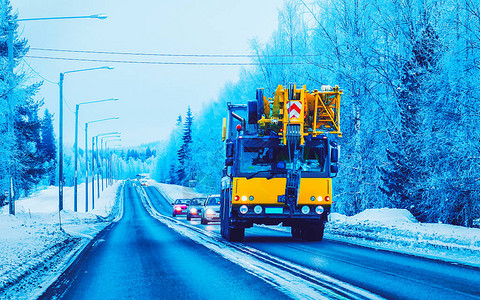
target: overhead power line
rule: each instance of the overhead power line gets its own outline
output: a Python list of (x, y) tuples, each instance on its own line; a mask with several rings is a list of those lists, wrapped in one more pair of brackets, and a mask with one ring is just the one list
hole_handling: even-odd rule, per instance
[(40, 77), (47, 82), (57, 85), (60, 83), (56, 82), (55, 82), (46, 78), (37, 72), (25, 59), (22, 59), (25, 64), (38, 76)]
[(95, 59), (81, 58), (53, 57), (49, 56), (38, 56), (26, 55), (25, 57), (36, 59), (60, 60), (73, 61), (101, 62), (106, 63), (114, 63), (137, 64), (141, 64), (164, 65), (184, 65), (207, 66), (238, 66), (261, 65), (298, 65), (305, 64), (305, 62), (281, 62), (277, 63), (273, 62), (259, 63), (231, 63), (209, 62), (170, 62), (148, 61), (124, 60)]
[(84, 50), (61, 49), (30, 47), (29, 50), (42, 51), (59, 52), (78, 53), (97, 54), (120, 55), (146, 56), (169, 57), (200, 57), (223, 58), (244, 58), (267, 57), (302, 57), (319, 56), (319, 54), (293, 54), (265, 55), (258, 55), (236, 54), (183, 54), (161, 53), (150, 53), (128, 52), (106, 51)]

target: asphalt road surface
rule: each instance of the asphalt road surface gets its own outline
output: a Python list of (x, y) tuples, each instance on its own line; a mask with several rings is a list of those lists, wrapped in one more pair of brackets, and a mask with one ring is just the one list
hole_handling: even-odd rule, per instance
[[(305, 242), (292, 240), (290, 233), (259, 227), (255, 227), (246, 230), (245, 244), (294, 263), (322, 273), (364, 289), (389, 299), (480, 299), (480, 269), (462, 266), (444, 262), (391, 252), (378, 250), (349, 244), (326, 240), (319, 242)], [(167, 216), (171, 216), (172, 207), (169, 203), (158, 191), (155, 187), (147, 187), (146, 191), (157, 211)], [(197, 226), (205, 230), (219, 232), (219, 225), (201, 225), (199, 219), (188, 221), (183, 217), (177, 217), (183, 219), (183, 222)]]
[(204, 247), (176, 233), (149, 215), (143, 206), (138, 194), (131, 183), (127, 181), (124, 192), (124, 214), (122, 220), (105, 230), (95, 244), (60, 277), (44, 294), (40, 299), (52, 299), (56, 298), (71, 299), (225, 299), (282, 299), (286, 296), (262, 280), (248, 273), (241, 267), (223, 258)]

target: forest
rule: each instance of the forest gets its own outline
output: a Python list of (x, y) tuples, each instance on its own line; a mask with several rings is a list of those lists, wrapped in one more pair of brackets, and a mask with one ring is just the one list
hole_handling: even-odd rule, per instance
[(364, 0), (327, 0), (308, 2), (301, 0), (287, 0), (278, 14), (278, 27), (267, 42), (251, 40), (251, 49), (256, 65), (242, 69), (238, 81), (227, 83), (217, 98), (195, 115), (188, 109), (185, 117), (180, 116), (168, 142), (159, 151), (152, 177), (160, 181), (194, 186), (206, 193), (219, 193), (224, 154), (221, 138), (222, 119), (226, 113), (226, 102), (242, 103), (255, 98), (256, 88), (265, 88), (265, 95), (272, 95), (278, 85), (292, 83), (306, 85), (308, 89), (318, 89), (323, 85), (339, 85), (343, 92), (341, 111), (341, 128), (344, 136), (337, 141), (341, 147), (339, 175), (334, 179), (334, 211), (350, 215), (369, 208), (391, 207), (408, 209), (420, 221), (472, 226), (480, 216), (479, 186), (480, 182), (480, 97), (480, 4), (474, 0), (451, 1), (405, 0), (396, 1)]
[(35, 99), (35, 95), (44, 82), (32, 82), (32, 78), (26, 72), (20, 71), (14, 72), (15, 67), (19, 66), (28, 50), (27, 40), (16, 34), (12, 34), (12, 44), (13, 54), (10, 60), (8, 56), (8, 31), (17, 32), (18, 26), (16, 22), (17, 15), (13, 13), (8, 1), (7, 5), (1, 7), (0, 16), (0, 109), (0, 207), (7, 200), (7, 193), (11, 193), (15, 198), (28, 195), (39, 185), (55, 185), (55, 171), (57, 163), (54, 129), (53, 125), (54, 115), (47, 110), (43, 110), (43, 116), (40, 112), (44, 101)]

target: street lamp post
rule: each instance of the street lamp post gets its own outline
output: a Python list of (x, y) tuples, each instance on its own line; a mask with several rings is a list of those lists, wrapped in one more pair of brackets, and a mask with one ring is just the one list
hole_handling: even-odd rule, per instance
[[(113, 184), (114, 179), (114, 158), (112, 154), (114, 146), (115, 147), (119, 147), (122, 145), (116, 144), (114, 145), (110, 145), (109, 154), (110, 152), (110, 168), (109, 172), (110, 184)], [(115, 160), (117, 163), (117, 171), (118, 169), (118, 159)]]
[[(108, 166), (107, 168), (108, 172), (107, 179), (107, 186), (113, 184), (113, 163), (112, 152), (110, 148), (108, 146), (107, 142), (120, 140), (122, 139), (117, 139), (113, 140), (105, 141), (105, 147), (107, 154), (107, 162)], [(117, 147), (121, 145), (116, 144), (114, 145), (110, 145), (110, 147)]]
[[(63, 210), (63, 84), (64, 74), (68, 73), (70, 72), (60, 73), (60, 80), (59, 84), (60, 88), (60, 96), (59, 133), (59, 211)], [(17, 19), (17, 22), (32, 21), (58, 20), (71, 19), (85, 19), (89, 18), (100, 19), (106, 19), (108, 15), (104, 14), (93, 14), (95, 15), (73, 16), (49, 17)], [(13, 75), (13, 31), (13, 23), (10, 21), (8, 21), (7, 26), (7, 47), (9, 63), (8, 65), (12, 75)], [(9, 210), (12, 211), (12, 208)], [(14, 213), (14, 207), (13, 210)]]
[(100, 196), (100, 179), (101, 165), (99, 162), (99, 155), (98, 138), (98, 134), (95, 138), (96, 146), (96, 152), (97, 170), (97, 200)]
[[(119, 141), (123, 140), (118, 136), (110, 136), (106, 138), (105, 139), (105, 150), (107, 147), (107, 142)], [(109, 175), (108, 177), (110, 171), (109, 166), (109, 162), (108, 158), (105, 160), (107, 165), (105, 172), (106, 171), (105, 177), (107, 178), (107, 184), (108, 186), (108, 181)], [(103, 187), (103, 183), (102, 181), (102, 185)]]
[[(89, 124), (111, 120), (117, 119), (120, 117), (110, 117), (112, 118), (108, 118), (91, 121), (85, 123), (85, 164), (86, 168), (85, 169), (86, 173), (85, 190), (85, 211), (88, 212), (88, 126)], [(92, 156), (94, 155), (93, 150), (93, 145), (92, 148)], [(92, 198), (94, 197), (93, 190), (92, 192)], [(92, 178), (92, 182), (93, 180), (95, 178)], [(92, 187), (93, 189), (93, 184)]]
[(76, 105), (75, 116), (75, 161), (74, 166), (75, 164), (74, 171), (74, 211), (77, 212), (77, 194), (78, 194), (77, 190), (78, 176), (77, 172), (78, 168), (78, 123), (79, 109), (81, 105), (91, 104), (110, 101), (116, 101), (119, 99), (117, 98), (112, 98), (108, 99), (100, 100), (93, 101), (83, 102)]
[[(105, 138), (120, 137), (121, 132), (110, 132), (108, 133), (102, 133), (97, 135), (97, 137), (101, 137), (100, 142), (100, 151), (98, 152), (97, 156), (100, 161), (100, 170), (102, 178), (102, 192), (103, 190), (103, 185), (104, 177), (103, 173), (104, 169), (103, 164), (104, 166), (103, 158), (104, 160), (103, 141)], [(98, 139), (97, 141), (97, 146), (98, 147)], [(97, 148), (97, 150), (98, 151), (99, 149)]]
[(95, 138), (96, 137), (92, 136), (92, 157), (91, 161), (92, 169), (92, 210), (94, 209), (95, 191)]
[(75, 73), (89, 71), (103, 69), (113, 69), (113, 67), (107, 66), (98, 67), (85, 69), (72, 70), (61, 73), (60, 72), (59, 91), (59, 211), (63, 210), (63, 186), (64, 182), (63, 171), (63, 83), (65, 74), (71, 73)]
[(98, 19), (106, 19), (108, 15), (104, 14), (93, 14), (95, 15), (76, 16), (72, 16), (64, 17), (66, 16), (56, 17), (49, 17), (35, 18), (19, 19), (16, 21), (34, 21), (51, 20), (55, 20), (74, 19), (85, 19), (89, 18)]

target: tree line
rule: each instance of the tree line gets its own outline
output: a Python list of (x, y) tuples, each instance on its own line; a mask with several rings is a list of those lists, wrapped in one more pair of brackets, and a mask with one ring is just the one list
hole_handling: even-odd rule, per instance
[[(0, 9), (0, 57), (1, 61), (0, 70), (0, 185), (0, 207), (6, 200), (6, 191), (10, 191), (10, 185), (13, 184), (13, 194), (15, 198), (29, 194), (36, 185), (41, 184), (50, 185), (55, 183), (56, 154), (55, 137), (53, 127), (54, 116), (46, 109), (42, 118), (38, 115), (44, 101), (34, 99), (43, 82), (30, 83), (32, 78), (19, 67), (23, 58), (27, 53), (29, 49), (26, 39), (21, 37), (18, 31), (17, 15), (12, 12), (12, 8), (9, 0), (3, 0)], [(13, 33), (13, 62), (8, 59), (8, 34), (9, 26)]]
[[(334, 180), (334, 211), (350, 215), (369, 208), (387, 207), (408, 209), (419, 220), (425, 222), (438, 222), (469, 226), (480, 217), (480, 167), (480, 112), (478, 108), (480, 100), (480, 4), (473, 0), (454, 0), (441, 2), (430, 0), (396, 1), (376, 0), (335, 0), (319, 1), (287, 0), (278, 15), (278, 27), (267, 43), (252, 39), (251, 46), (257, 66), (242, 69), (237, 82), (226, 84), (217, 100), (200, 112), (191, 128), (188, 159), (184, 161), (185, 178), (195, 180), (198, 189), (209, 192), (219, 192), (224, 155), (221, 134), (222, 118), (226, 115), (226, 102), (243, 103), (254, 98), (256, 88), (265, 88), (265, 95), (272, 95), (278, 84), (298, 83), (310, 89), (319, 89), (324, 84), (339, 85), (344, 92), (341, 107), (341, 122), (343, 137), (337, 140), (341, 148), (340, 172)], [(182, 165), (179, 150), (184, 141), (180, 119), (165, 149), (160, 153), (156, 167), (159, 180), (173, 179)], [(178, 178), (172, 182), (187, 184)]]

